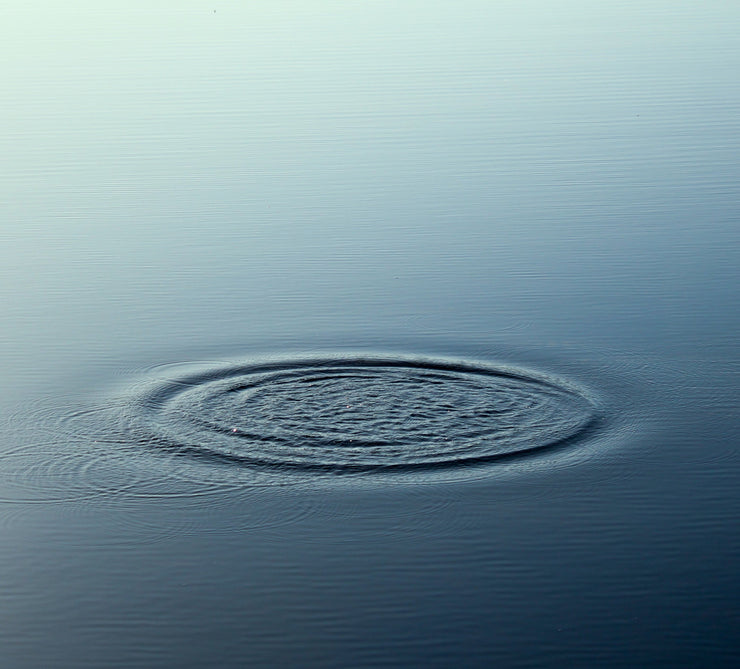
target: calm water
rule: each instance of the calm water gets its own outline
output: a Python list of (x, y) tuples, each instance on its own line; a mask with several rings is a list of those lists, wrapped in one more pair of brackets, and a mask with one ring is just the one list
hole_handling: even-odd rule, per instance
[(6, 9), (0, 32), (2, 82), (0, 192), (1, 415), (0, 468), (0, 664), (4, 667), (560, 667), (734, 667), (740, 650), (738, 349), (740, 256), (740, 5), (728, 2), (309, 2), (163, 2), (23, 3)]

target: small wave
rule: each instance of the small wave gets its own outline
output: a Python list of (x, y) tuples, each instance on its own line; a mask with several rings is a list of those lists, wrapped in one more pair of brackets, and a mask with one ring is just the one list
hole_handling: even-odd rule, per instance
[(586, 435), (598, 420), (595, 406), (582, 391), (562, 380), (522, 370), (453, 361), (408, 358), (348, 357), (278, 361), (218, 366), (194, 373), (153, 382), (130, 393), (118, 407), (117, 423), (128, 443), (134, 442), (149, 450), (251, 469), (290, 472), (363, 473), (447, 468), (499, 460), (572, 443)]
[[(444, 358), (359, 355), (327, 355), (322, 357), (257, 359), (247, 362), (166, 366), (94, 403), (66, 408), (48, 403), (20, 411), (13, 423), (31, 432), (28, 442), (19, 435), (17, 448), (0, 453), (0, 502), (41, 503), (81, 500), (156, 500), (248, 495), (251, 499), (262, 490), (325, 482), (376, 485), (390, 476), (413, 485), (468, 479), (577, 465), (592, 456), (593, 449), (579, 447), (596, 441), (605, 421), (602, 404), (591, 393), (562, 378), (515, 367)], [(255, 517), (248, 522), (256, 526), (277, 520)], [(290, 513), (279, 522), (290, 522)]]

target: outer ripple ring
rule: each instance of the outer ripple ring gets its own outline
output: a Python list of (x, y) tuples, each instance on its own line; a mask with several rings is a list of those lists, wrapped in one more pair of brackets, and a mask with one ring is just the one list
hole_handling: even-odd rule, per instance
[(150, 383), (132, 393), (123, 404), (120, 415), (128, 437), (145, 447), (202, 460), (212, 460), (261, 470), (286, 471), (363, 472), (450, 468), (514, 457), (576, 443), (589, 434), (600, 421), (596, 405), (585, 391), (562, 379), (512, 367), (503, 367), (446, 359), (364, 356), (339, 356), (224, 365)]

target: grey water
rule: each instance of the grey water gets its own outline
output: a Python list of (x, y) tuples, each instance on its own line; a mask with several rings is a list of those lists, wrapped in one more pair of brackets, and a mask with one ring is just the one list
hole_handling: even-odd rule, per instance
[(737, 667), (740, 612), (740, 419), (738, 415), (740, 299), (740, 5), (727, 2), (416, 2), (356, 1), (52, 3), (39, 0), (3, 9), (0, 193), (0, 667)]

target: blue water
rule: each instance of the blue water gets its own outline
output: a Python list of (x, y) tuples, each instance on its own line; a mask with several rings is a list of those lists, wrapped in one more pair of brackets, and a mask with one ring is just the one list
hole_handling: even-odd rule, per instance
[(728, 3), (437, 2), (163, 2), (24, 4), (7, 9), (0, 32), (3, 89), (0, 179), (0, 417), (0, 664), (4, 667), (639, 667), (731, 667), (738, 661), (738, 444), (740, 224), (740, 8)]

